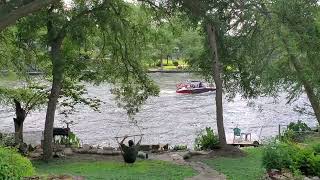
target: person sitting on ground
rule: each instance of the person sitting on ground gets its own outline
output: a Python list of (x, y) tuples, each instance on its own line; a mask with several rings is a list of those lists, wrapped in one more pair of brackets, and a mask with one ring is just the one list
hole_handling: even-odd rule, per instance
[(128, 137), (127, 135), (125, 136), (124, 136), (123, 140), (119, 143), (121, 147), (123, 154), (124, 161), (127, 163), (134, 163), (136, 160), (138, 154), (139, 148), (142, 139), (142, 135), (140, 138), (140, 139), (136, 145), (134, 144), (133, 140), (129, 140), (128, 143), (129, 146), (128, 146), (123, 143)]

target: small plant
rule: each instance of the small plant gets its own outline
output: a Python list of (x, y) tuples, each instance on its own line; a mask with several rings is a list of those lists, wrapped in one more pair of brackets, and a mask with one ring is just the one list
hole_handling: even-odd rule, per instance
[(178, 61), (173, 61), (173, 65), (176, 66), (180, 65), (179, 64)]
[(282, 141), (287, 142), (303, 142), (305, 140), (305, 136), (308, 134), (307, 132), (311, 131), (311, 128), (307, 126), (308, 125), (299, 120), (297, 123), (292, 122), (288, 125), (288, 129), (286, 130), (281, 138)]
[(11, 179), (21, 179), (24, 177), (33, 175), (35, 171), (30, 161), (26, 158), (20, 155), (15, 149), (7, 148), (0, 147), (0, 179), (8, 180)]
[(55, 142), (62, 145), (65, 145), (69, 147), (80, 147), (80, 139), (72, 132), (71, 131), (67, 137), (62, 137), (57, 141)]
[(209, 127), (205, 127), (207, 128), (199, 134), (195, 140), (195, 149), (198, 150), (206, 150), (211, 149), (211, 150), (220, 148), (219, 147), (219, 140), (218, 136), (214, 134), (213, 130)]
[(299, 137), (298, 135), (299, 134), (290, 129), (287, 129), (287, 131), (286, 129), (281, 137), (281, 141), (286, 142), (302, 142), (304, 138)]
[(7, 147), (14, 147), (15, 145), (15, 140), (14, 135), (10, 134), (0, 134), (0, 146)]

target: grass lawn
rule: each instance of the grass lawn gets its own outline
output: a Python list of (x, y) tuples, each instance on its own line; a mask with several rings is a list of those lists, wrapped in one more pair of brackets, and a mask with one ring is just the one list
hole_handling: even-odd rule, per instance
[(186, 177), (190, 177), (196, 175), (195, 171), (189, 167), (181, 166), (162, 161), (152, 161), (154, 160), (139, 161), (132, 165), (127, 165), (122, 162), (108, 161), (86, 161), (76, 162), (70, 161), (56, 160), (49, 163), (39, 162), (35, 162), (33, 163), (36, 169), (37, 174), (41, 176), (52, 175), (62, 175), (60, 174), (70, 175), (85, 176), (87, 180), (102, 179), (110, 179), (114, 180), (118, 179), (125, 180), (158, 180), (162, 179), (171, 180), (182, 180)]
[(13, 72), (10, 71), (5, 74), (7, 75), (1, 74), (0, 75), (0, 81), (14, 81), (18, 80), (18, 76)]
[(316, 135), (306, 138), (306, 139), (303, 143), (307, 145), (308, 146), (310, 146), (320, 143), (320, 134), (317, 135)]
[[(163, 61), (163, 66), (164, 64), (163, 68), (170, 70), (172, 69), (176, 69), (178, 67), (174, 66), (173, 62), (176, 62), (172, 60), (168, 60), (168, 61), (165, 59), (161, 60)], [(159, 59), (159, 61), (151, 63), (146, 63), (144, 64), (146, 68), (159, 68), (155, 65), (161, 61)], [(176, 60), (180, 66), (185, 67), (183, 68), (189, 67), (189, 66), (185, 60), (179, 59), (181, 60)]]
[(163, 69), (166, 70), (177, 70), (177, 67), (175, 66), (163, 66)]
[(1, 74), (1, 71), (0, 74), (0, 87), (6, 87), (15, 86), (15, 85), (19, 79), (18, 80), (18, 76), (15, 73), (9, 72), (8, 71), (7, 75), (5, 75)]
[[(168, 61), (165, 59), (163, 59), (163, 64), (166, 66), (174, 66), (173, 63), (175, 61), (172, 60), (168, 60)], [(185, 60), (182, 60), (180, 59), (176, 61), (176, 63), (177, 61), (179, 65), (184, 65), (184, 66), (188, 65)]]
[(247, 156), (238, 158), (220, 157), (214, 159), (206, 160), (205, 163), (206, 163), (214, 169), (225, 174), (228, 178), (228, 179), (235, 180), (255, 180), (259, 179), (263, 176), (264, 172), (264, 168), (262, 166), (262, 148), (248, 148), (244, 150), (247, 154)]
[(305, 148), (312, 149), (318, 154), (319, 157), (320, 153), (320, 133), (318, 134), (316, 134), (312, 136), (307, 137), (302, 144), (301, 142), (300, 145), (301, 146)]

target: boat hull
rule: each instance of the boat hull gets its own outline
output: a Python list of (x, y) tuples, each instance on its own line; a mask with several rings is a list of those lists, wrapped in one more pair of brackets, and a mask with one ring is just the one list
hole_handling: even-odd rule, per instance
[(176, 90), (176, 93), (183, 94), (196, 94), (208, 92), (217, 90), (214, 88), (195, 88), (193, 89), (180, 89)]

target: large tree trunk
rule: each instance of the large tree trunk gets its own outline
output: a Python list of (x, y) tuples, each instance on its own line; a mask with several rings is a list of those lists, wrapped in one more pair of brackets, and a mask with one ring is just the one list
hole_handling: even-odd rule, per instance
[(220, 144), (221, 146), (225, 146), (227, 144), (226, 139), (224, 126), (223, 117), (223, 106), (222, 101), (223, 97), (222, 92), (222, 82), (221, 73), (219, 58), (218, 54), (217, 41), (217, 36), (215, 26), (208, 24), (207, 26), (207, 30), (210, 47), (212, 55), (213, 69), (213, 74), (216, 87), (216, 116), (218, 133)]
[(62, 85), (64, 66), (64, 60), (62, 59), (61, 52), (61, 47), (63, 39), (58, 39), (51, 43), (51, 58), (53, 66), (53, 79), (51, 91), (49, 98), (47, 109), (44, 134), (43, 151), (44, 149), (43, 159), (47, 161), (52, 158), (52, 154), (53, 130), (54, 120), (56, 108), (61, 89)]
[(0, 32), (8, 26), (15, 24), (17, 20), (44, 7), (45, 7), (51, 3), (59, 0), (32, 0), (26, 1), (16, 0), (12, 0), (8, 2), (4, 1), (0, 1)]
[(306, 78), (304, 73), (303, 68), (296, 58), (292, 55), (290, 55), (291, 62), (293, 65), (297, 73), (298, 78), (299, 78), (303, 85), (306, 93), (310, 102), (314, 112), (319, 125), (320, 125), (320, 104), (319, 100), (314, 91), (311, 84), (310, 83)]
[(18, 144), (16, 145), (23, 143), (23, 124), (26, 117), (26, 112), (22, 107), (20, 102), (15, 99), (14, 99), (16, 114), (16, 118), (13, 118), (14, 122), (15, 132), (15, 144)]
[(311, 84), (307, 79), (306, 75), (305, 75), (303, 66), (301, 64), (294, 54), (291, 51), (289, 47), (290, 47), (286, 39), (280, 35), (278, 36), (282, 37), (281, 39), (285, 46), (290, 59), (289, 59), (293, 66), (296, 71), (298, 79), (301, 81), (305, 89), (305, 91), (307, 94), (309, 100), (314, 112), (319, 125), (320, 125), (320, 104), (319, 100), (314, 91), (314, 89)]

